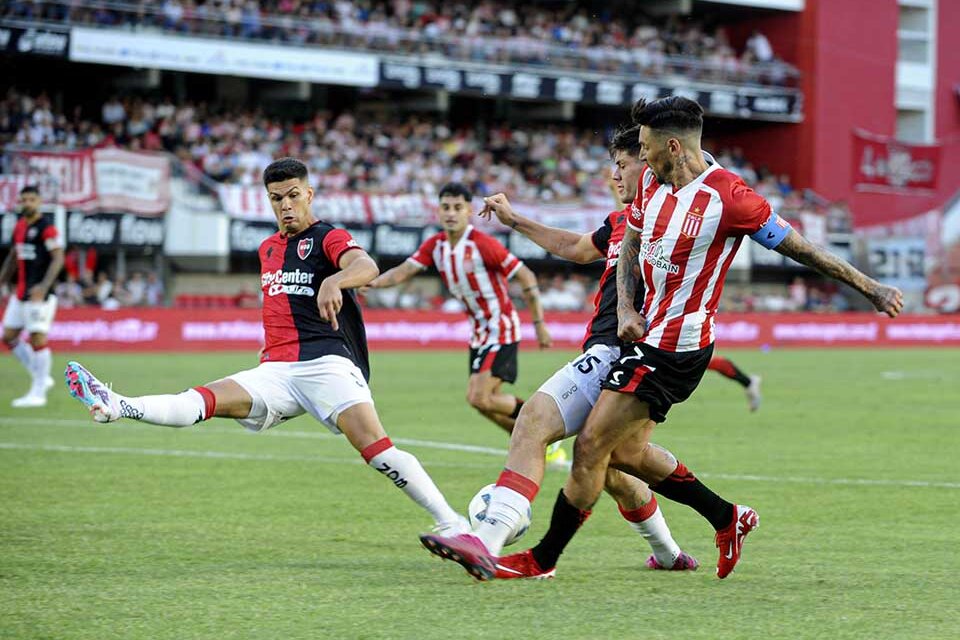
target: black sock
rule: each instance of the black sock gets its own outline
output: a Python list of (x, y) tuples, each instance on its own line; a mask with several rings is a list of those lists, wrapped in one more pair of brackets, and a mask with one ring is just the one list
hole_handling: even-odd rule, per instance
[(513, 419), (518, 418), (520, 412), (523, 406), (524, 402), (521, 398), (515, 396), (516, 403), (515, 407), (513, 411), (509, 417)]
[(734, 505), (720, 497), (698, 480), (682, 463), (678, 462), (676, 470), (669, 476), (658, 484), (650, 487), (655, 492), (671, 500), (689, 506), (710, 522), (716, 531), (729, 525), (733, 517)]
[(744, 387), (748, 387), (751, 382), (750, 378), (741, 370), (735, 365), (731, 362), (729, 362), (734, 372), (733, 379)]
[(560, 556), (567, 545), (590, 514), (590, 511), (582, 511), (569, 503), (561, 488), (555, 503), (548, 531), (541, 540), (531, 551), (534, 558), (543, 570), (548, 570), (554, 568)]

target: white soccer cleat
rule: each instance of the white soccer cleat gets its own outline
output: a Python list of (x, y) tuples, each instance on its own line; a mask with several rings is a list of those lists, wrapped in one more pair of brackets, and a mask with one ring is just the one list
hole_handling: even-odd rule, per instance
[(121, 416), (119, 396), (78, 363), (69, 361), (65, 371), (65, 380), (71, 395), (88, 407), (90, 414), (96, 422), (105, 423), (118, 420)]
[(746, 387), (745, 392), (748, 400), (750, 411), (754, 412), (758, 410), (760, 406), (762, 398), (760, 388), (762, 380), (761, 376), (752, 375), (749, 376), (750, 384)]
[(21, 397), (15, 399), (11, 401), (11, 407), (16, 408), (37, 408), (46, 406), (47, 402), (46, 396), (29, 393)]

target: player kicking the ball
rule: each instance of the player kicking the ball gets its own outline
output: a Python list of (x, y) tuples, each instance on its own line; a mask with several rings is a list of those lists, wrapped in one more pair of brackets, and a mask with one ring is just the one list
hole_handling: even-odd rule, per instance
[[(439, 536), (423, 536), (421, 541), (428, 550), (447, 559), (468, 557), (479, 541), (484, 552), (497, 557), (514, 529), (525, 516), (537, 494), (544, 475), (543, 451), (551, 444), (578, 434), (600, 393), (600, 386), (613, 362), (619, 357), (622, 344), (617, 336), (616, 291), (616, 269), (625, 223), (643, 165), (639, 160), (638, 128), (629, 126), (620, 129), (610, 143), (610, 153), (615, 166), (613, 177), (617, 198), (624, 208), (611, 213), (596, 231), (584, 235), (549, 227), (517, 214), (502, 193), (486, 198), (486, 206), (480, 215), (495, 214), (501, 223), (515, 230), (556, 256), (582, 264), (605, 258), (606, 264), (594, 302), (594, 313), (587, 326), (582, 355), (559, 370), (532, 395), (521, 411), (512, 435), (506, 466), (491, 494), (485, 517), (472, 533), (456, 541)], [(617, 503), (621, 514), (639, 534), (649, 542), (653, 551), (645, 563), (651, 569), (694, 570), (699, 566), (696, 559), (681, 550), (674, 540), (651, 489), (644, 482), (611, 468), (606, 474), (605, 488)], [(503, 578), (513, 577), (511, 568), (500, 566), (494, 575)], [(669, 452), (661, 451), (661, 455), (677, 464)], [(467, 563), (466, 567), (474, 576), (478, 571)]]
[(109, 422), (125, 418), (166, 426), (185, 427), (216, 416), (233, 418), (252, 431), (261, 431), (307, 412), (335, 433), (343, 433), (370, 466), (379, 471), (433, 517), (438, 531), (451, 533), (470, 528), (468, 522), (451, 508), (415, 456), (394, 447), (381, 424), (368, 386), (369, 370), (366, 337), (361, 312), (353, 289), (365, 285), (379, 273), (375, 263), (347, 232), (315, 219), (310, 211), (314, 193), (309, 185), (306, 165), (298, 160), (286, 157), (269, 164), (262, 177), (280, 230), (259, 246), (265, 341), (259, 366), (175, 395), (126, 397), (114, 392), (75, 361), (68, 364), (65, 374), (70, 394), (87, 406), (96, 422)]

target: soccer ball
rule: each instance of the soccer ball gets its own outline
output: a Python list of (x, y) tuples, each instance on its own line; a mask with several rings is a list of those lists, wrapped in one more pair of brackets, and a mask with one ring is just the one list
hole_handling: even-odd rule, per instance
[[(471, 500), (468, 509), (468, 514), (473, 528), (476, 529), (481, 521), (484, 521), (491, 498), (492, 493), (496, 485), (490, 484), (481, 489)], [(530, 525), (532, 516), (529, 506), (527, 512), (519, 524), (505, 542), (505, 546), (511, 545), (518, 541), (527, 531)]]

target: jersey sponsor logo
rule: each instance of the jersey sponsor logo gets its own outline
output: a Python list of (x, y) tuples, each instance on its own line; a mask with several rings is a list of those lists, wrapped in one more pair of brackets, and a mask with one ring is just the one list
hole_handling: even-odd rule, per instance
[(37, 250), (35, 245), (26, 243), (16, 243), (16, 253), (18, 260), (27, 261), (31, 261), (37, 259)]
[(315, 274), (297, 269), (292, 271), (279, 270), (264, 273), (261, 277), (261, 286), (266, 288), (267, 295), (274, 296), (283, 294), (294, 295), (314, 296), (315, 292), (312, 286)]
[(297, 247), (297, 252), (298, 256), (301, 260), (305, 260), (310, 254), (313, 248), (314, 244), (314, 240), (311, 236), (310, 238), (304, 238), (299, 241)]
[(622, 245), (622, 241), (609, 243), (607, 253), (606, 268), (613, 268), (617, 263)]
[(31, 227), (27, 232), (26, 237), (28, 240), (32, 240), (36, 237), (37, 233), (37, 229), (35, 227)]
[(690, 238), (694, 238), (698, 236), (703, 222), (703, 216), (699, 207), (697, 207), (689, 211), (688, 211), (683, 221), (680, 233)]
[(668, 257), (665, 257), (661, 239), (651, 242), (643, 242), (641, 249), (641, 253), (643, 260), (655, 268), (666, 271), (670, 274), (675, 274), (679, 273), (679, 266), (671, 262)]

